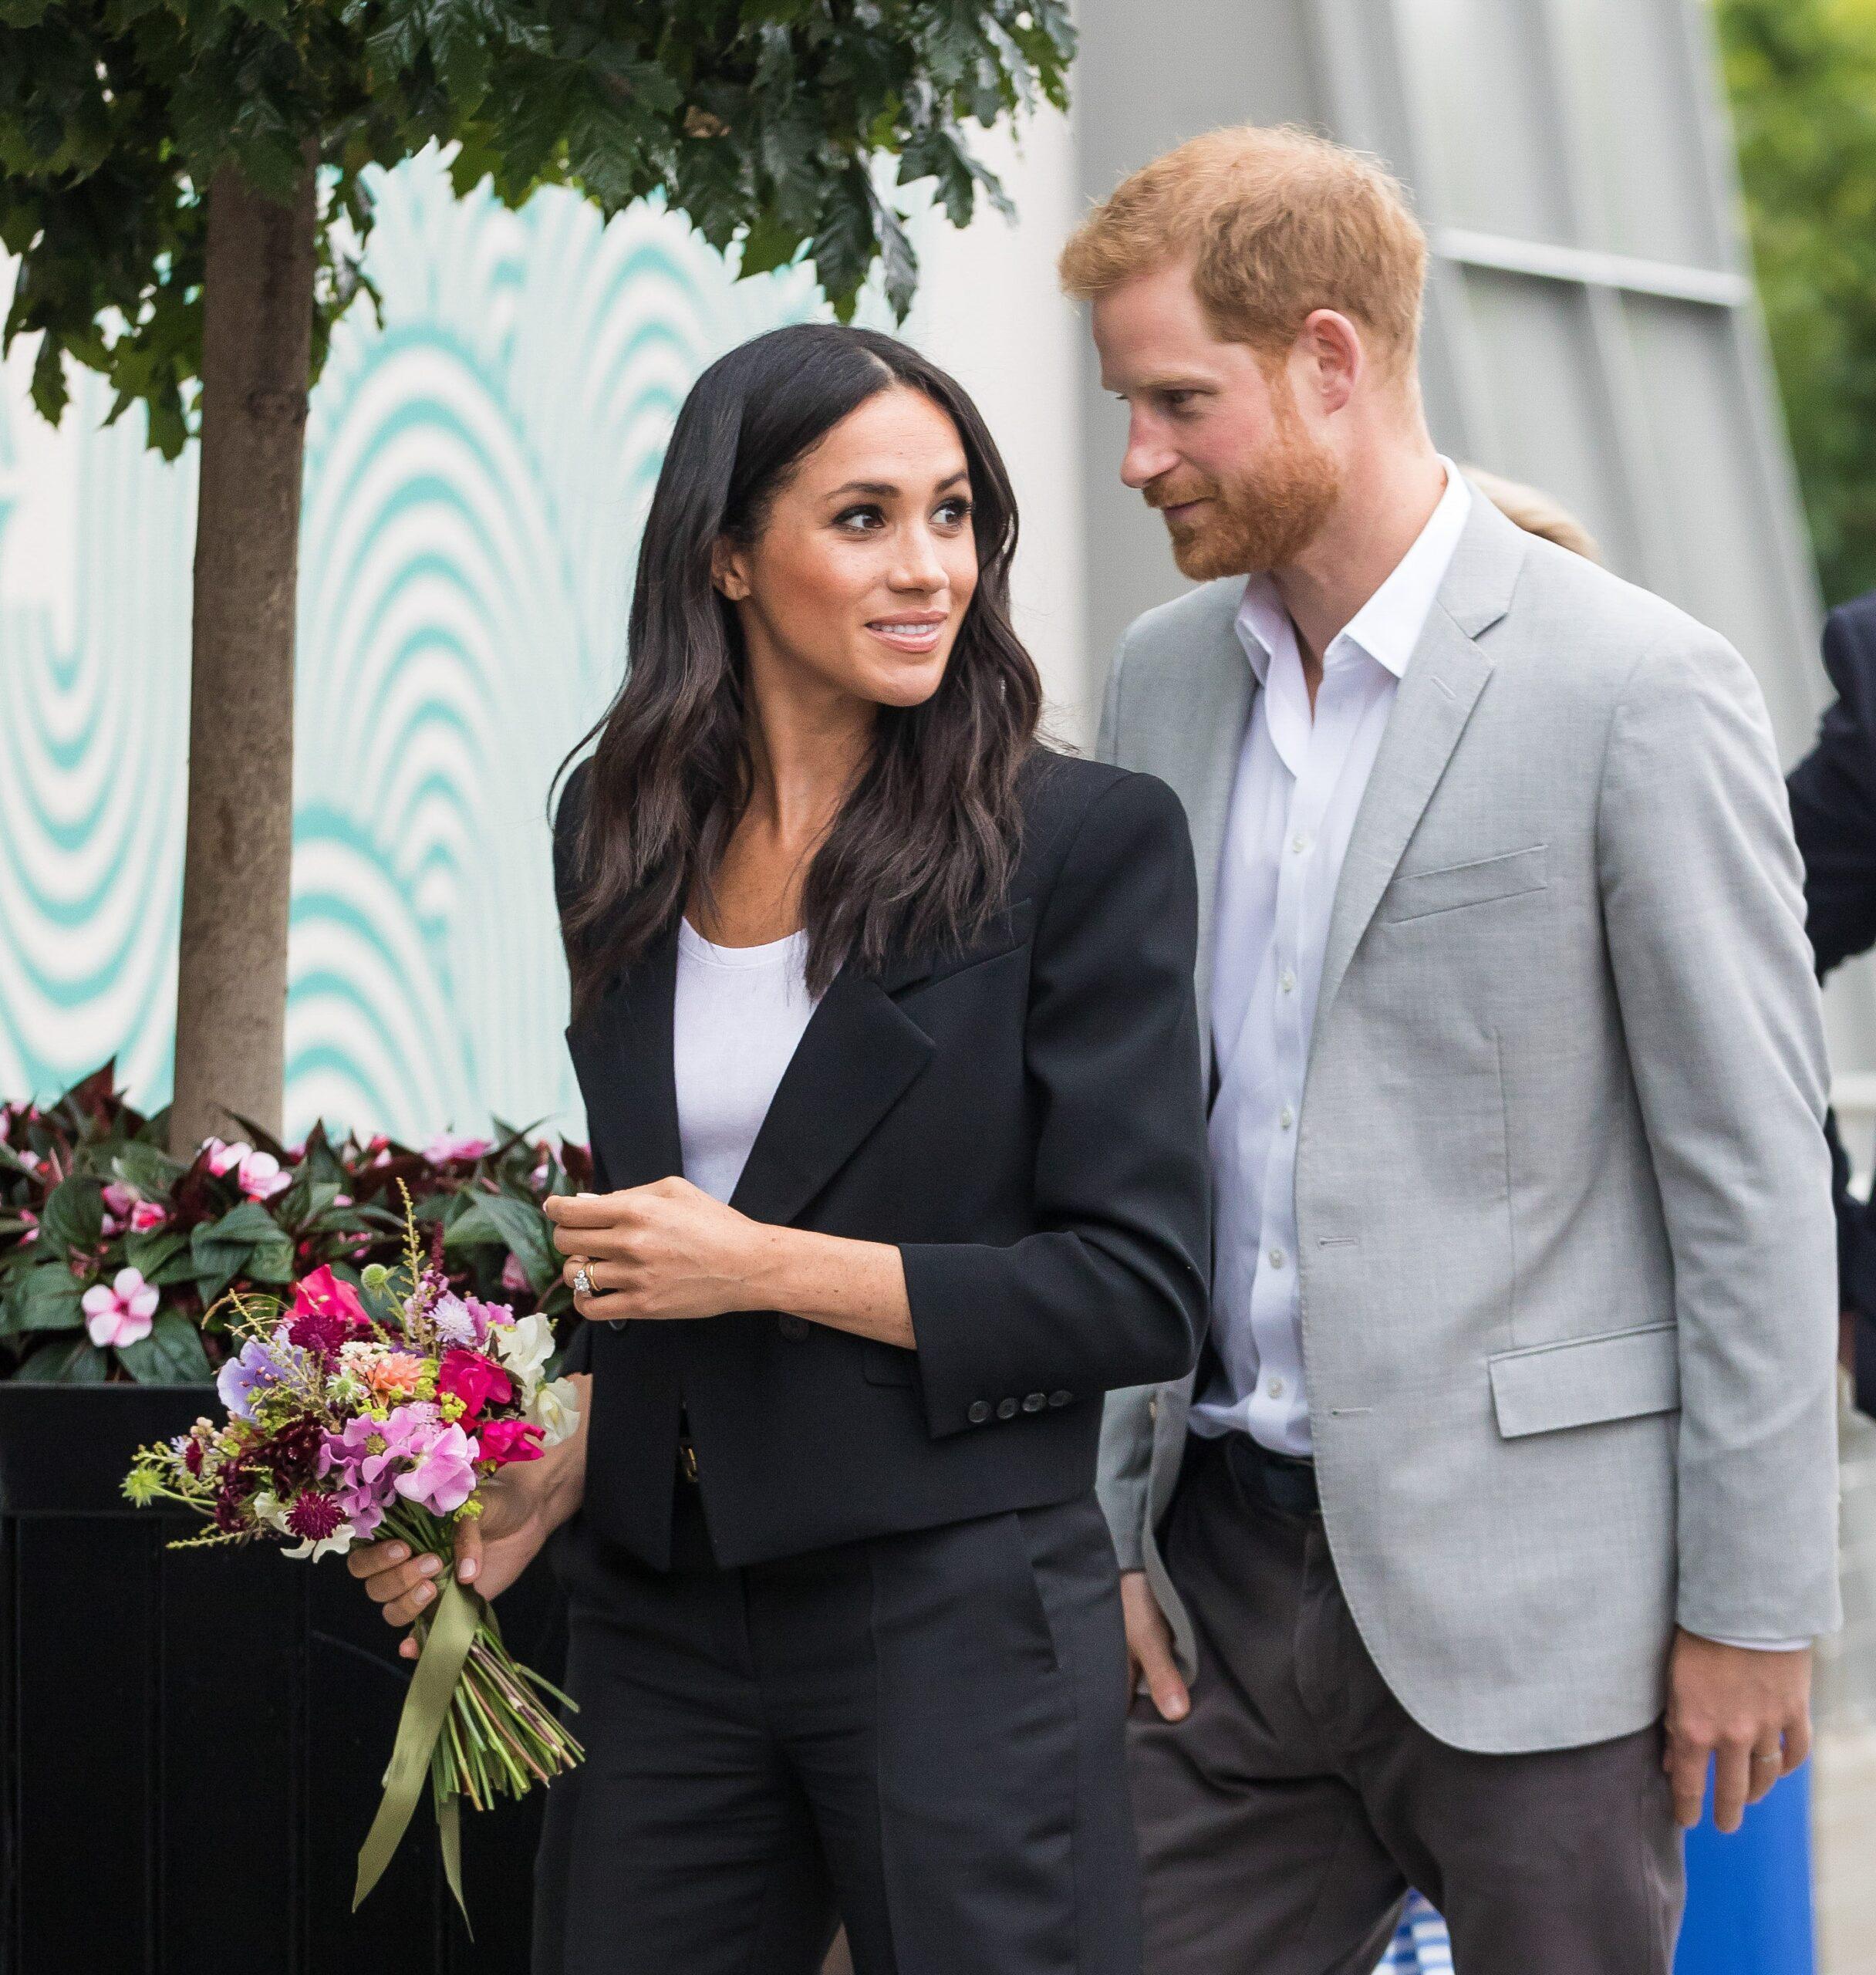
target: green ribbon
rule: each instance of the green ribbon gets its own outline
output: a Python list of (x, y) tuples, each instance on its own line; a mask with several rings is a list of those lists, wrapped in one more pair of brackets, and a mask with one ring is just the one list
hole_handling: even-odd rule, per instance
[[(353, 1906), (355, 1912), (376, 1885), (399, 1846), (429, 1774), (431, 1757), (481, 1621), (483, 1602), (450, 1575), (445, 1576), (437, 1611), (428, 1629), (408, 1690), (384, 1781), (384, 1794), (359, 1853)], [(437, 1806), (437, 1819), (446, 1877), (467, 1921), (461, 1877), (460, 1819), (454, 1796)]]

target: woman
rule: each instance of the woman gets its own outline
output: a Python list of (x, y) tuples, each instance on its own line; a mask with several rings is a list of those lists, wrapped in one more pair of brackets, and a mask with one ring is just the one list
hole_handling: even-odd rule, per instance
[[(960, 388), (903, 345), (867, 331), (800, 325), (754, 340), (706, 372), (679, 417), (647, 523), (630, 623), (631, 671), (558, 812), (556, 872), (574, 987), (569, 1044), (587, 1105), (599, 1191), (548, 1203), (585, 1327), (575, 1355), (591, 1372), (581, 1432), (503, 1488), (457, 1566), (497, 1592), (555, 1528), (571, 1600), (569, 1676), (589, 1760), (551, 1794), (539, 1868), (536, 1975), (808, 1975), (843, 1917), (859, 1975), (1138, 1975), (1135, 1869), (1123, 1771), (1124, 1649), (1112, 1547), (1091, 1490), (1104, 1391), (1180, 1376), (1195, 1359), (1204, 1312), (1206, 1163), (1193, 998), (1195, 879), (1182, 811), (1159, 782), (1051, 755), (1034, 741), (1041, 687), (1007, 616), (1016, 511), (994, 444)], [(421, 1612), (438, 1560), (353, 1553), (392, 1623)]]

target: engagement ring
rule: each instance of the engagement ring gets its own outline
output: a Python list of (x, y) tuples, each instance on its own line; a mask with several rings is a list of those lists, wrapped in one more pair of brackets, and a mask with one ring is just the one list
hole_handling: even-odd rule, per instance
[(591, 1297), (596, 1293), (595, 1286), (585, 1264), (582, 1264), (575, 1268), (572, 1284), (576, 1297)]

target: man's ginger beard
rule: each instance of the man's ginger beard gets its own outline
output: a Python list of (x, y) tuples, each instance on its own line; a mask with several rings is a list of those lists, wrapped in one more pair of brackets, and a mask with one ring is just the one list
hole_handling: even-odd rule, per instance
[(1149, 484), (1143, 494), (1149, 506), (1161, 509), (1196, 498), (1206, 504), (1189, 520), (1167, 522), (1174, 558), (1183, 575), (1196, 580), (1264, 572), (1292, 562), (1325, 524), (1341, 491), (1339, 469), (1333, 457), (1309, 438), (1287, 376), (1279, 367), (1270, 376), (1274, 434), (1261, 456), (1238, 478), (1204, 482), (1184, 481), (1173, 474)]

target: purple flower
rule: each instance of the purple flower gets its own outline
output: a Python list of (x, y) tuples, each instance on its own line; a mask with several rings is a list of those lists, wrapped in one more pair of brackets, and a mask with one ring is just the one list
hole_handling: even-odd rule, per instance
[(452, 1423), (433, 1433), (410, 1470), (399, 1476), (394, 1485), (398, 1493), (440, 1516), (453, 1515), (474, 1493), (477, 1479), (474, 1464), (479, 1453), (477, 1443), (464, 1433), (460, 1425)]
[(477, 1328), (471, 1306), (454, 1293), (445, 1293), (435, 1300), (428, 1313), (439, 1334), (453, 1344), (467, 1346), (477, 1340)]
[[(375, 1430), (368, 1437), (367, 1450), (356, 1464), (359, 1482), (368, 1486), (376, 1484), (394, 1465), (417, 1460), (441, 1429), (440, 1416), (434, 1406), (428, 1403), (412, 1403), (396, 1407), (385, 1420), (363, 1423)], [(347, 1436), (361, 1422), (348, 1423)]]
[(255, 1416), (251, 1400), (256, 1394), (301, 1368), (304, 1355), (294, 1347), (279, 1340), (248, 1339), (237, 1356), (224, 1362), (216, 1379), (218, 1393), (232, 1417), (251, 1421)]

